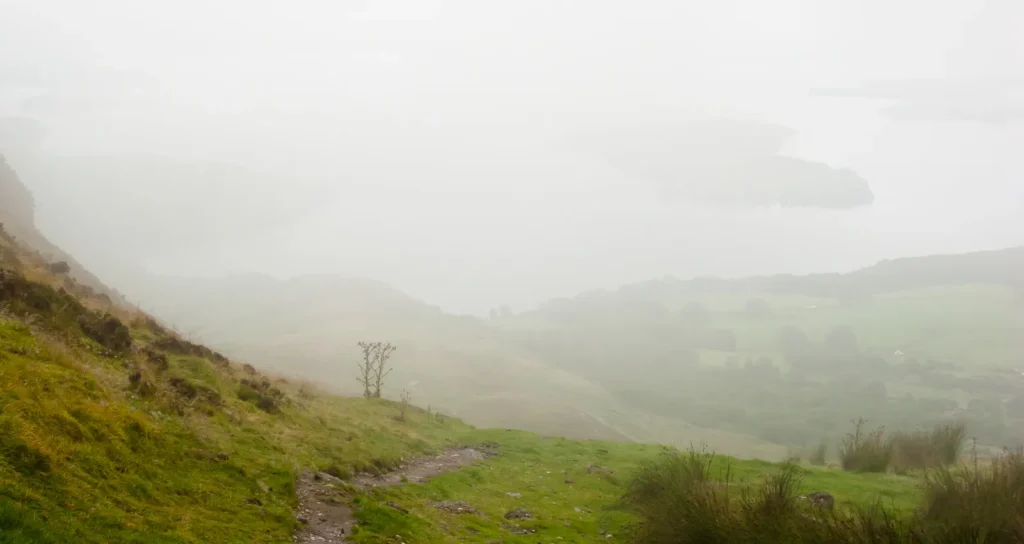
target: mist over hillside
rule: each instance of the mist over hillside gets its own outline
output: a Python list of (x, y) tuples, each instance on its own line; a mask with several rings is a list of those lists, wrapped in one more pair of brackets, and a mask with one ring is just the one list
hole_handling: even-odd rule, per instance
[[(919, 124), (887, 113), (886, 107), (1013, 108), (1012, 98), (1019, 63), (999, 52), (1000, 34), (985, 33), (1019, 11), (1005, 1), (926, 6), (933, 24), (908, 41), (906, 28), (919, 28), (917, 8), (871, 5), (807, 9), (800, 1), (691, 10), (660, 1), (629, 14), (600, 1), (585, 11), (530, 3), (484, 9), (464, 2), (335, 6), (313, 17), (248, 6), (210, 11), (188, 2), (160, 7), (160, 17), (137, 5), (110, 0), (111, 20), (65, 2), (51, 0), (21, 7), (2, 23), (4, 44), (32, 44), (24, 59), (5, 59), (0, 89), (0, 144), (9, 164), (3, 209), (23, 239), (53, 261), (67, 260), (77, 276), (165, 320), (182, 334), (283, 373), (312, 378), (348, 393), (359, 391), (351, 375), (356, 342), (375, 338), (403, 346), (395, 378), (425, 400), (481, 422), (564, 433), (680, 443), (706, 439), (730, 453), (773, 456), (870, 408), (895, 424), (926, 424), (937, 418), (1002, 414), (984, 436), (995, 445), (1013, 433), (1012, 391), (976, 385), (1017, 365), (1023, 202), (1015, 153), (1020, 127), (947, 117)], [(851, 378), (863, 387), (844, 404), (825, 409), (814, 404), (834, 385)], [(793, 422), (775, 425), (755, 414), (771, 401)], [(719, 406), (714, 397), (732, 393), (743, 399), (740, 407)], [(875, 29), (866, 45), (850, 20)]]
[(266, 3), (15, 0), (0, 5), (0, 112), (0, 542), (12, 544), (454, 542), (739, 542), (951, 544), (970, 534), (998, 544), (1024, 541), (1020, 484), (1024, 479), (1024, 114), (1024, 2), (1000, 0), (623, 2), (474, 2), (467, 0)]
[[(209, 14), (192, 1), (159, 8), (159, 18), (128, 2), (109, 0), (103, 16), (58, 0), (22, 5), (3, 21), (3, 42), (27, 54), (4, 62), (0, 107), (4, 152), (36, 195), (40, 229), (104, 277), (135, 266), (161, 275), (210, 276), (254, 272), (285, 278), (324, 273), (378, 279), (451, 312), (484, 315), (495, 305), (526, 309), (558, 296), (654, 278), (845, 272), (897, 257), (998, 249), (1023, 244), (1021, 168), (1013, 159), (1021, 128), (1013, 123), (976, 123), (967, 116), (909, 121), (886, 114), (890, 101), (813, 96), (813, 89), (859, 89), (890, 81), (886, 99), (949, 108), (1011, 108), (1021, 67), (1005, 25), (1019, 14), (1019, 6), (1007, 0), (809, 9), (802, 0), (692, 10), (655, 0), (633, 14), (604, 1), (583, 11), (531, 2), (485, 9), (462, 1), (420, 5), (396, 2), (325, 7), (316, 16), (235, 5)], [(873, 29), (874, 40), (865, 44), (855, 26)], [(262, 39), (269, 31), (283, 38), (275, 45)], [(934, 24), (917, 30), (922, 11)], [(243, 31), (232, 13), (245, 11)], [(89, 213), (72, 203), (88, 199)]]

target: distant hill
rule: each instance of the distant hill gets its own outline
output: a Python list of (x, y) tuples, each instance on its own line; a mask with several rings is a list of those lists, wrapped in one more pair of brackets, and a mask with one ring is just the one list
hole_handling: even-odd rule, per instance
[[(767, 444), (743, 434), (694, 424), (688, 411), (650, 411), (636, 392), (660, 390), (664, 385), (686, 382), (699, 362), (768, 356), (778, 361), (777, 330), (786, 324), (802, 327), (817, 341), (833, 327), (851, 325), (866, 349), (897, 350), (973, 364), (1004, 364), (1012, 355), (1013, 299), (999, 291), (1013, 285), (1021, 248), (1007, 250), (887, 261), (852, 273), (724, 279), (658, 280), (552, 301), (533, 311), (487, 320), (447, 314), (380, 282), (323, 275), (282, 280), (259, 275), (196, 279), (148, 277), (131, 293), (145, 308), (179, 326), (182, 333), (274, 370), (299, 376), (315, 376), (341, 391), (356, 392), (353, 372), (359, 340), (380, 339), (399, 344), (394, 378), (426, 402), (441, 406), (478, 424), (517, 427), (572, 436), (667, 441), (708, 440), (720, 451), (741, 455), (757, 450), (762, 457), (782, 455)], [(746, 318), (750, 299), (765, 299), (768, 317)], [(972, 318), (964, 321), (960, 310), (971, 303)], [(940, 291), (925, 295), (913, 294), (930, 287)], [(882, 297), (875, 304), (860, 304), (874, 296)]]
[(875, 265), (845, 274), (776, 275), (734, 279), (702, 278), (677, 283), (685, 289), (707, 292), (749, 292), (787, 294), (834, 298), (867, 296), (909, 289), (947, 285), (988, 284), (1005, 286), (1016, 289), (1024, 288), (1024, 245), (1000, 250), (983, 251), (961, 254), (912, 257), (881, 261)]
[(3, 155), (0, 155), (0, 198), (0, 216), (12, 225), (25, 226), (34, 226), (34, 218), (35, 202), (30, 192), (21, 182), (17, 174), (7, 162)]
[(847, 209), (870, 205), (875, 198), (866, 180), (850, 169), (833, 167), (823, 163), (781, 155), (782, 146), (796, 132), (784, 126), (728, 119), (705, 119), (616, 125), (583, 131), (575, 138), (575, 145), (633, 179), (654, 183), (663, 198), (742, 207), (772, 206), (832, 209)]

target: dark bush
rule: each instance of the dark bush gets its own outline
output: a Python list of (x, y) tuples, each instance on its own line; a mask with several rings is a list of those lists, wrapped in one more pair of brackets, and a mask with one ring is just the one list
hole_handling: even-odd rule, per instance
[(228, 359), (221, 354), (205, 346), (193, 343), (169, 334), (155, 341), (153, 347), (175, 354), (198, 357), (210, 360), (219, 366), (225, 367), (229, 365)]
[(150, 348), (147, 348), (145, 352), (147, 358), (147, 362), (155, 367), (158, 371), (166, 371), (169, 367), (169, 362), (166, 355)]
[(261, 396), (256, 404), (257, 408), (265, 412), (270, 413), (277, 413), (278, 409), (276, 401), (270, 397)]
[(216, 407), (221, 404), (222, 398), (219, 392), (204, 385), (195, 383), (182, 377), (171, 377), (168, 382), (172, 388), (179, 396), (188, 400), (193, 400), (197, 399), (205, 402)]
[(276, 387), (272, 386), (268, 379), (265, 378), (261, 380), (241, 379), (237, 395), (240, 399), (253, 404), (258, 408), (268, 413), (276, 413), (280, 410), (278, 404), (285, 400), (286, 396), (281, 390)]
[(129, 350), (134, 343), (129, 329), (116, 317), (109, 315), (98, 315), (91, 312), (79, 317), (79, 326), (85, 335), (102, 346), (117, 353), (123, 353)]
[(60, 275), (64, 274), (68, 274), (71, 270), (70, 266), (67, 262), (63, 261), (58, 261), (47, 265), (47, 269), (50, 273)]
[(198, 395), (198, 391), (195, 384), (184, 378), (178, 377), (171, 377), (168, 382), (172, 388), (178, 395), (188, 399), (195, 399)]
[(0, 270), (0, 300), (10, 312), (18, 316), (34, 316), (40, 318), (41, 322), (51, 329), (68, 332), (78, 331), (107, 349), (119, 353), (127, 352), (134, 345), (129, 329), (115, 317), (111, 315), (94, 312), (86, 308), (72, 295), (62, 288), (55, 290), (50, 286), (30, 281), (19, 274), (6, 270)]

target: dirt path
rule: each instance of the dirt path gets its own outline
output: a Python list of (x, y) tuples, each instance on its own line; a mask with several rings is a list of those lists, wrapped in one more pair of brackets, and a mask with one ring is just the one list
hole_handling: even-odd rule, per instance
[(458, 448), (447, 450), (437, 455), (411, 460), (394, 471), (381, 476), (361, 474), (346, 482), (327, 474), (304, 471), (297, 478), (296, 489), (299, 505), (295, 516), (301, 525), (294, 538), (297, 544), (343, 543), (357, 521), (349, 504), (350, 493), (346, 493), (343, 483), (359, 489), (421, 482), (433, 476), (449, 472), (485, 459), (490, 455), (483, 450), (474, 448)]

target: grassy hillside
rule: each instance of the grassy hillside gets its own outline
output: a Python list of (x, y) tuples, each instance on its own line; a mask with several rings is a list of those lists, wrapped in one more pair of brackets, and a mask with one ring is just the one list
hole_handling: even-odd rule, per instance
[(301, 378), (315, 377), (328, 388), (342, 393), (357, 394), (354, 370), (358, 354), (357, 341), (383, 338), (400, 346), (395, 358), (393, 399), (401, 388), (411, 390), (418, 403), (435, 406), (477, 425), (511, 427), (578, 438), (623, 439), (671, 443), (684, 446), (703, 440), (722, 453), (782, 459), (786, 449), (740, 433), (702, 428), (677, 417), (657, 416), (622, 401), (599, 383), (523, 349), (510, 337), (479, 319), (449, 315), (378, 282), (330, 277), (306, 277), (287, 281), (251, 276), (210, 280), (158, 279), (139, 287), (139, 296), (153, 312), (179, 325), (193, 337), (274, 371)]
[[(84, 296), (76, 298), (60, 286), (70, 280), (51, 275), (37, 255), (18, 249), (7, 235), (0, 242), (15, 257), (4, 262), (0, 286), (0, 542), (36, 543), (93, 542), (182, 543), (291, 542), (296, 525), (295, 474), (304, 469), (324, 470), (345, 477), (360, 472), (387, 472), (407, 458), (462, 444), (487, 444), (501, 454), (472, 468), (438, 477), (427, 484), (349, 493), (360, 522), (350, 539), (357, 542), (390, 542), (399, 535), (403, 542), (534, 542), (537, 538), (626, 542), (635, 517), (615, 507), (634, 468), (665, 451), (658, 446), (613, 442), (576, 441), (517, 431), (474, 429), (455, 419), (412, 408), (403, 422), (397, 402), (331, 396), (307, 384), (277, 378), (178, 337), (148, 316)], [(805, 489), (829, 489), (844, 506), (867, 506), (881, 497), (899, 508), (909, 509), (918, 498), (913, 479), (891, 476), (865, 476), (824, 469), (806, 469)], [(752, 481), (778, 468), (768, 462), (733, 462), (732, 477)], [(464, 502), (478, 513), (458, 515), (433, 504), (444, 500)], [(531, 518), (510, 523), (503, 516), (515, 507), (530, 510)], [(724, 477), (726, 458), (716, 464)]]
[(440, 423), (419, 413), (403, 424), (394, 421), (395, 405), (323, 395), (309, 387), (273, 379), (201, 347), (182, 341), (147, 317), (116, 309), (111, 315), (92, 308), (97, 301), (79, 300), (46, 282), (25, 280), (24, 274), (42, 276), (24, 253), (16, 271), (3, 270), (0, 283), (0, 454), (2, 542), (290, 542), (294, 501), (293, 477), (297, 468), (335, 468), (340, 471), (381, 470), (396, 464), (402, 457), (432, 451), (456, 439), (469, 428), (454, 420)]
[[(669, 451), (662, 446), (545, 438), (529, 433), (499, 430), (477, 431), (474, 435), (498, 446), (503, 454), (475, 467), (440, 476), (422, 485), (381, 488), (358, 499), (363, 508), (360, 516), (368, 533), (355, 541), (381, 542), (380, 536), (399, 536), (408, 543), (461, 542), (547, 542), (557, 540), (569, 542), (630, 542), (637, 519), (618, 504), (636, 470)], [(882, 504), (895, 513), (910, 513), (922, 500), (917, 479), (879, 474), (852, 474), (833, 469), (800, 467), (799, 493), (826, 490), (836, 496), (840, 511), (856, 511)], [(714, 457), (712, 477), (740, 487), (759, 485), (765, 476), (780, 471), (780, 465), (761, 461), (739, 461), (725, 457)], [(475, 514), (454, 513), (437, 505), (456, 502), (473, 509)], [(530, 519), (507, 521), (503, 515), (520, 507), (531, 514)], [(397, 512), (394, 504), (409, 511), (408, 516)]]
[[(618, 439), (686, 445), (703, 440), (721, 453), (781, 460), (789, 449), (836, 438), (836, 431), (858, 417), (895, 427), (917, 427), (956, 417), (974, 422), (979, 439), (992, 447), (1011, 446), (1024, 428), (1024, 412), (1015, 408), (1024, 391), (1006, 371), (1022, 365), (1024, 313), (1013, 269), (1021, 259), (1020, 247), (1003, 251), (888, 261), (851, 274), (655, 281), (554, 301), (532, 312), (486, 320), (449, 315), (378, 282), (323, 276), (282, 281), (260, 276), (207, 279), (148, 278), (133, 287), (146, 308), (176, 324), (187, 334), (233, 355), (295, 377), (314, 377), (334, 391), (356, 393), (353, 368), (358, 340), (383, 339), (400, 345), (394, 377), (397, 388), (411, 389), (418, 402), (442, 408), (478, 425), (512, 427), (579, 438)], [(842, 361), (821, 350), (830, 333), (851, 331), (857, 360)], [(780, 337), (794, 329), (809, 352), (797, 354)], [(828, 362), (834, 368), (796, 371), (793, 362)], [(835, 375), (843, 368), (860, 372)]]

